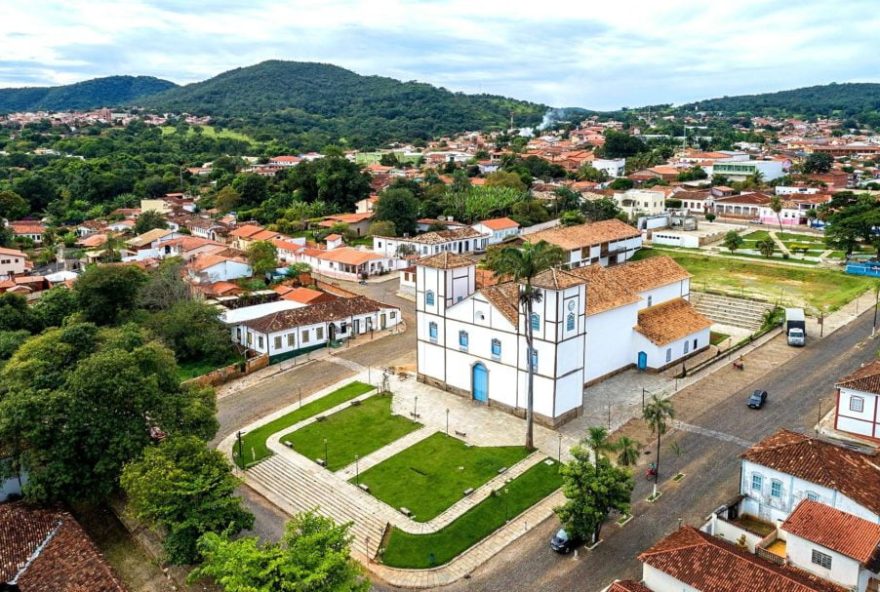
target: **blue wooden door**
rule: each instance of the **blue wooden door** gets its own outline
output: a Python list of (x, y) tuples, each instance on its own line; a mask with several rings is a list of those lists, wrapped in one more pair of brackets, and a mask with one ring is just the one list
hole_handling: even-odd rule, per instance
[(647, 366), (647, 356), (646, 352), (638, 352), (638, 360), (637, 364), (639, 370), (646, 370)]
[(485, 366), (481, 363), (478, 363), (473, 366), (472, 373), (473, 399), (477, 401), (484, 402), (488, 402), (488, 372)]

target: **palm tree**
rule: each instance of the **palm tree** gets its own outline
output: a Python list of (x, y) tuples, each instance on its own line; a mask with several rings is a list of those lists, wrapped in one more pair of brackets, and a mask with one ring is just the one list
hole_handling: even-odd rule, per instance
[(765, 257), (770, 258), (773, 254), (775, 250), (776, 246), (775, 242), (772, 238), (768, 236), (767, 238), (760, 240), (756, 242), (755, 246), (760, 253)]
[(675, 415), (674, 409), (672, 403), (667, 399), (662, 399), (654, 394), (645, 406), (643, 413), (643, 418), (648, 425), (652, 434), (656, 434), (657, 438), (657, 448), (655, 480), (655, 484), (659, 482), (660, 450), (660, 437), (665, 434), (668, 428), (667, 421), (673, 419)]
[(545, 241), (535, 243), (526, 242), (521, 248), (505, 247), (492, 265), (496, 276), (510, 275), (514, 282), (519, 282), (519, 309), (523, 312), (525, 336), (527, 348), (527, 370), (528, 374), (526, 420), (526, 449), (534, 450), (533, 434), (534, 368), (532, 362), (533, 344), (532, 313), (534, 305), (542, 300), (542, 292), (532, 286), (532, 280), (540, 273), (563, 262), (563, 252), (560, 248)]
[(635, 465), (639, 457), (639, 444), (634, 440), (626, 436), (621, 436), (615, 444), (615, 447), (618, 452), (617, 461), (620, 465), (627, 466)]
[(587, 436), (583, 439), (583, 443), (587, 445), (593, 452), (595, 457), (595, 461), (598, 467), (598, 461), (600, 456), (604, 456), (609, 452), (614, 451), (614, 444), (608, 438), (608, 431), (605, 427), (599, 426), (589, 427)]
[(781, 220), (781, 211), (783, 208), (783, 203), (781, 199), (777, 194), (771, 198), (769, 205), (771, 210), (776, 214), (780, 230), (780, 232), (784, 232), (783, 231)]

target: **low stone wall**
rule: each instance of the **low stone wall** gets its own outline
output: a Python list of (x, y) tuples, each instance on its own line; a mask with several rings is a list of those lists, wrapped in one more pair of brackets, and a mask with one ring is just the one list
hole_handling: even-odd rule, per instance
[(213, 371), (204, 375), (186, 381), (182, 384), (204, 387), (205, 386), (218, 386), (252, 373), (268, 366), (270, 362), (268, 355), (263, 354), (247, 361), (244, 365), (244, 369), (241, 368), (241, 363), (236, 363)]

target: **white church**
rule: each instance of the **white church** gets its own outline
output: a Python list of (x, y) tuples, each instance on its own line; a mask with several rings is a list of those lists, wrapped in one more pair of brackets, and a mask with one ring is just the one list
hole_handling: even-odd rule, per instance
[[(534, 410), (536, 421), (555, 427), (581, 414), (584, 387), (633, 366), (646, 371), (660, 371), (708, 347), (710, 322), (689, 304), (689, 274), (669, 257), (656, 257), (604, 268), (598, 264), (568, 270), (550, 269), (535, 277), (532, 284), (542, 292), (542, 301), (536, 304), (530, 320), (518, 308), (518, 285), (512, 282), (477, 289), (475, 262), (463, 256), (446, 252), (416, 261), (417, 366), (418, 380), (521, 416), (525, 414), (528, 358), (534, 366)], [(534, 349), (529, 357), (524, 336), (526, 322), (530, 322), (534, 332)]]

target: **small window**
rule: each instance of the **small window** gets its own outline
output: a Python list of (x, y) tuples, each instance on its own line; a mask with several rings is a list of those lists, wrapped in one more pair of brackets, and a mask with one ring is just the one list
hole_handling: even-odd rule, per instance
[(575, 321), (576, 319), (574, 313), (569, 313), (567, 317), (567, 320), (566, 325), (567, 331), (574, 331), (575, 329)]
[(429, 325), (429, 337), (432, 342), (436, 342), (437, 340), (438, 331), (437, 324), (432, 321)]
[(849, 403), (849, 410), (855, 412), (859, 413), (863, 412), (864, 408), (864, 398), (859, 396), (851, 396)]
[(647, 298), (647, 305), (648, 307), (652, 306), (652, 295), (649, 295)]
[(826, 554), (814, 549), (812, 551), (812, 555), (811, 559), (812, 563), (820, 566), (827, 569), (831, 569), (832, 558), (830, 555)]
[(761, 491), (763, 484), (763, 479), (762, 475), (757, 474), (753, 474), (752, 477), (751, 489), (754, 491)]
[(258, 337), (258, 348), (261, 349), (264, 347), (264, 339), (262, 335), (261, 335), (259, 336)]
[(324, 328), (322, 327), (317, 327), (316, 330), (316, 340), (320, 341), (323, 340), (324, 336)]
[(499, 358), (501, 354), (501, 343), (499, 339), (493, 339), (491, 342), (491, 353), (494, 358)]
[(531, 368), (535, 371), (537, 371), (538, 367), (538, 352), (534, 347), (531, 351)]
[(309, 342), (310, 340), (310, 335), (308, 330), (304, 330), (301, 334), (301, 343), (305, 344)]
[(693, 348), (695, 352), (698, 348), (698, 339), (695, 338), (693, 341)]
[(537, 313), (533, 313), (531, 316), (531, 326), (532, 330), (539, 330), (540, 328), (540, 317)]
[(809, 500), (813, 501), (817, 501), (819, 500), (819, 496), (817, 493), (810, 491), (809, 490), (806, 494), (806, 498)]
[(689, 352), (689, 341), (685, 341), (684, 344), (683, 354), (688, 354)]
[(672, 357), (672, 350), (671, 348), (667, 348), (666, 353), (666, 361), (667, 363), (671, 361)]
[(773, 480), (771, 483), (771, 496), (775, 498), (782, 498), (782, 485), (781, 481)]
[(428, 290), (425, 294), (425, 305), (428, 306), (433, 306), (435, 302), (435, 296), (433, 291), (432, 290)]
[(290, 347), (294, 347), (295, 343), (295, 334), (290, 332), (287, 336), (287, 346)]
[(249, 332), (248, 331), (247, 338), (247, 343), (249, 346), (252, 345), (253, 341), (253, 334)]
[(389, 318), (392, 319), (396, 319), (396, 312), (393, 311), (389, 313)]
[(282, 347), (282, 340), (281, 336), (275, 336), (274, 339), (274, 349), (279, 351)]
[(241, 327), (237, 327), (236, 330), (236, 339), (239, 343), (241, 341), (241, 337), (242, 333)]
[(460, 347), (465, 349), (468, 347), (469, 337), (467, 331), (459, 331), (459, 343)]

